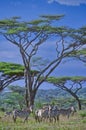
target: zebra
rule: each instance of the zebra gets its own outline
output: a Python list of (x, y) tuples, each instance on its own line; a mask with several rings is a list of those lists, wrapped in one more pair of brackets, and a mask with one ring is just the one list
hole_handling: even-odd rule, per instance
[(53, 118), (56, 123), (57, 119), (59, 122), (59, 111), (57, 107), (58, 106), (53, 106), (49, 105), (40, 109), (35, 112), (35, 117), (36, 121), (40, 121), (39, 122), (43, 120), (43, 118), (46, 122), (47, 121), (49, 120), (51, 122)]
[(13, 110), (13, 121), (16, 122), (17, 117), (22, 118), (24, 118), (24, 122), (27, 121), (30, 114), (33, 110), (32, 111), (32, 107), (28, 108), (22, 110), (18, 110), (18, 109)]
[(66, 109), (60, 109), (59, 111), (60, 115), (67, 116), (68, 119), (72, 113), (73, 116), (74, 112), (76, 112), (76, 110), (73, 106), (71, 107), (70, 107)]
[(35, 120), (39, 122), (42, 121), (42, 109), (39, 109), (35, 111)]
[(59, 117), (60, 113), (58, 107), (56, 106), (52, 106), (50, 109), (49, 113), (49, 117), (50, 123), (54, 118), (54, 122), (59, 121)]
[(50, 106), (44, 106), (44, 107), (35, 111), (35, 117), (36, 121), (40, 122), (41, 121), (49, 119), (49, 114)]

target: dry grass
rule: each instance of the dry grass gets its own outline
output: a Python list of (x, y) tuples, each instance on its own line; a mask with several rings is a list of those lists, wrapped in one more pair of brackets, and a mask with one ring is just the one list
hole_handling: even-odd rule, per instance
[(73, 116), (68, 119), (66, 117), (62, 117), (61, 115), (59, 123), (58, 122), (56, 123), (43, 122), (39, 123), (34, 120), (34, 117), (29, 117), (28, 122), (24, 123), (23, 122), (21, 119), (17, 119), (17, 122), (15, 123), (13, 122), (12, 117), (7, 117), (5, 118), (1, 112), (0, 117), (1, 117), (0, 120), (0, 130), (86, 130), (86, 117), (83, 118), (77, 113)]

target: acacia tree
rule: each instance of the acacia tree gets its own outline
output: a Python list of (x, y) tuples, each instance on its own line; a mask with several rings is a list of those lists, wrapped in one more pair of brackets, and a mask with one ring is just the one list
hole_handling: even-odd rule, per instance
[(83, 87), (83, 85), (86, 81), (86, 77), (82, 77), (79, 76), (75, 77), (61, 77), (55, 78), (57, 77), (51, 77), (47, 78), (47, 80), (46, 81), (53, 84), (54, 85), (59, 88), (60, 88), (65, 91), (72, 95), (76, 100), (77, 101), (79, 110), (81, 110), (81, 101), (80, 101), (78, 93), (80, 89), (81, 90)]
[[(24, 73), (25, 81), (26, 93), (26, 97), (27, 101), (26, 102), (27, 106), (35, 104), (34, 103), (35, 96), (37, 91), (40, 86), (45, 80), (55, 69), (62, 61), (64, 58), (71, 57), (72, 53), (74, 55), (78, 49), (79, 50), (83, 45), (84, 47), (85, 42), (81, 40), (82, 38), (83, 40), (84, 36), (77, 31), (77, 32), (73, 29), (72, 29), (62, 26), (59, 27), (57, 24), (58, 24), (58, 20), (62, 18), (64, 16), (62, 15), (58, 15), (54, 16), (48, 15), (50, 16), (44, 15), (43, 14), (40, 18), (40, 19), (32, 21), (26, 22), (21, 21), (18, 17), (14, 17), (10, 19), (1, 20), (0, 23), (0, 33), (11, 43), (17, 46), (19, 49), (23, 62), (25, 68)], [(55, 58), (50, 61), (46, 66), (42, 68), (38, 74), (36, 76), (31, 74), (31, 67), (32, 69), (31, 62), (32, 58), (35, 56), (40, 48), (40, 46), (46, 42), (47, 40), (48, 45), (49, 47), (49, 43), (48, 43), (50, 38), (51, 38), (54, 40), (53, 45), (55, 48), (54, 55), (55, 53)], [(40, 80), (41, 76), (45, 76), (41, 79), (43, 80)], [(79, 37), (78, 34), (78, 32), (79, 33)], [(55, 21), (55, 25), (54, 23)]]
[(13, 82), (24, 78), (24, 71), (23, 73), (24, 69), (24, 66), (23, 66), (19, 64), (10, 63), (4, 62), (0, 62), (0, 91), (3, 91), (4, 89), (5, 88), (11, 83)]
[[(24, 79), (24, 66), (19, 64), (12, 63), (6, 62), (0, 62), (0, 91), (3, 91), (7, 86), (15, 81), (21, 80)], [(34, 72), (35, 76), (38, 72), (39, 71), (31, 70), (32, 75)]]

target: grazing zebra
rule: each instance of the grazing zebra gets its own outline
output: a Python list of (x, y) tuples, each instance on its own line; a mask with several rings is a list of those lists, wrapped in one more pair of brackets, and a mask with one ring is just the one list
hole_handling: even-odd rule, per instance
[(32, 107), (28, 108), (22, 110), (18, 110), (16, 108), (13, 112), (13, 119), (15, 123), (17, 118), (17, 117), (24, 118), (24, 122), (27, 121), (29, 116), (32, 111)]
[(60, 109), (59, 111), (60, 115), (67, 116), (69, 118), (72, 113), (73, 115), (75, 111), (76, 112), (75, 108), (73, 106), (67, 109)]

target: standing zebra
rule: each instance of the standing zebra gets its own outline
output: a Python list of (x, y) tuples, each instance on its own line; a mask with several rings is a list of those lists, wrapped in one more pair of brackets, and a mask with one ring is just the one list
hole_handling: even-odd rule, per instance
[(46, 121), (50, 120), (49, 121), (51, 122), (54, 118), (55, 123), (58, 119), (59, 122), (59, 111), (57, 107), (58, 106), (53, 106), (49, 105), (40, 109), (35, 112), (35, 117), (36, 121), (40, 121), (39, 122), (43, 120), (44, 119)]
[(67, 109), (60, 109), (59, 111), (60, 115), (67, 116), (69, 118), (71, 114), (75, 114), (73, 113), (77, 111), (76, 110), (73, 106)]
[(44, 120), (49, 118), (49, 113), (48, 115), (49, 111), (49, 106), (45, 106), (47, 107), (44, 107), (35, 111), (35, 117), (36, 121), (40, 122), (41, 121), (44, 119)]
[(32, 111), (32, 107), (28, 108), (22, 110), (18, 110), (16, 108), (13, 112), (13, 119), (15, 123), (17, 118), (17, 117), (24, 118), (24, 122), (27, 121), (29, 116)]
[(51, 122), (54, 118), (54, 122), (59, 121), (59, 117), (60, 113), (58, 107), (56, 106), (52, 106), (49, 112), (49, 119)]

